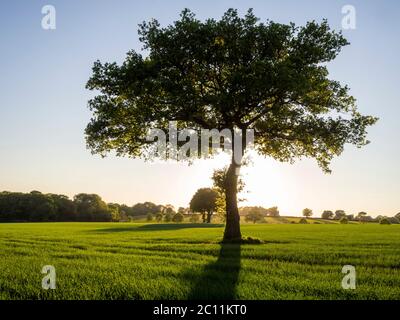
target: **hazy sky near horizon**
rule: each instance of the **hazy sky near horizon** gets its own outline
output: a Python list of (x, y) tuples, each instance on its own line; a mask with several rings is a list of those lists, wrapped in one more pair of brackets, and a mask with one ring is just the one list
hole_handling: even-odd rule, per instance
[[(400, 211), (400, 127), (398, 123), (400, 116), (399, 100), (400, 53), (400, 3), (396, 1), (298, 1), (294, 0), (268, 1), (209, 1), (172, 0), (168, 1), (101, 1), (97, 0), (75, 1), (14, 1), (8, 0), (0, 3), (0, 91), (0, 190), (28, 192), (32, 190), (73, 195), (80, 192), (97, 193), (107, 201), (131, 204), (145, 201), (186, 207), (197, 188), (210, 186), (212, 170), (225, 164), (222, 160), (202, 160), (191, 166), (173, 163), (145, 163), (144, 161), (110, 156), (104, 159), (93, 155), (85, 148), (84, 129), (91, 117), (86, 102), (93, 94), (85, 89), (94, 60), (122, 62), (128, 49), (141, 50), (136, 26), (144, 20), (156, 17), (163, 26), (177, 19), (181, 10), (187, 6), (202, 19), (209, 17), (219, 18), (230, 7), (237, 8), (242, 15), (251, 7), (261, 20), (271, 19), (277, 22), (303, 24), (309, 20), (327, 18), (332, 28), (340, 30), (343, 5), (352, 4), (356, 9), (356, 29), (342, 31), (352, 44), (345, 48), (336, 60), (329, 65), (330, 77), (350, 86), (351, 92), (357, 99), (360, 112), (380, 117), (378, 124), (368, 130), (371, 144), (361, 149), (347, 146), (343, 155), (332, 162), (330, 175), (323, 174), (314, 160), (302, 160), (293, 165), (279, 163), (270, 159), (255, 158), (252, 165), (245, 169), (246, 205), (279, 206), (281, 214), (299, 215), (304, 207), (311, 207), (318, 216), (325, 209), (344, 209), (350, 214), (363, 210), (373, 215), (383, 214), (392, 215)], [(41, 28), (42, 6), (52, 4), (56, 9), (56, 30), (45, 30)]]

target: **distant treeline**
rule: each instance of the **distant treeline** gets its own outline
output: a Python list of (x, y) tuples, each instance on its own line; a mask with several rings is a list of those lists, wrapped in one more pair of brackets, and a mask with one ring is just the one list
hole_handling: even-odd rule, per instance
[(261, 216), (279, 217), (280, 215), (278, 207), (276, 206), (270, 208), (266, 208), (259, 206), (247, 206), (243, 207), (240, 207), (239, 210), (240, 215), (246, 216), (250, 214), (252, 215), (257, 214)]
[(68, 222), (72, 221), (91, 222), (128, 221), (131, 217), (140, 216), (144, 216), (150, 214), (156, 215), (158, 213), (168, 211), (174, 212), (173, 207), (169, 205), (165, 206), (159, 205), (149, 202), (135, 204), (134, 206), (123, 205), (112, 203), (107, 204), (97, 194), (85, 194), (83, 193), (75, 195), (71, 201), (66, 195), (50, 194), (44, 194), (38, 191), (33, 191), (29, 193), (5, 192), (0, 192), (0, 222), (38, 222), (51, 221)]

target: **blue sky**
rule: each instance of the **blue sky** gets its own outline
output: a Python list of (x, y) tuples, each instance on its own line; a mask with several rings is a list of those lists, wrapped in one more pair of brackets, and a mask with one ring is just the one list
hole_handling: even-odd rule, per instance
[[(302, 24), (309, 20), (327, 18), (332, 28), (341, 29), (342, 5), (351, 4), (356, 8), (356, 29), (342, 31), (351, 43), (329, 67), (330, 77), (349, 85), (362, 113), (379, 116), (380, 122), (369, 130), (370, 145), (362, 149), (347, 146), (343, 155), (332, 162), (333, 174), (324, 175), (313, 160), (304, 160), (292, 165), (278, 163), (270, 159), (255, 159), (253, 165), (245, 170), (248, 193), (244, 195), (249, 204), (268, 206), (279, 205), (282, 214), (298, 215), (304, 207), (311, 207), (317, 215), (324, 209), (344, 209), (351, 214), (363, 210), (373, 215), (382, 214), (392, 215), (400, 211), (400, 171), (398, 161), (400, 157), (400, 127), (397, 122), (400, 117), (399, 63), (400, 5), (397, 1), (237, 1), (98, 1), (1, 1), (0, 8), (0, 89), (0, 190), (19, 191), (39, 190), (72, 196), (79, 192), (99, 193), (105, 200), (130, 204), (143, 201), (186, 206), (197, 188), (211, 185), (210, 177), (213, 169), (224, 164), (221, 160), (198, 162), (191, 166), (173, 163), (151, 164), (138, 160), (110, 157), (104, 159), (92, 155), (85, 147), (83, 131), (91, 116), (86, 101), (94, 94), (85, 90), (85, 84), (91, 73), (92, 64), (96, 59), (121, 62), (129, 49), (141, 49), (137, 33), (137, 24), (154, 17), (164, 25), (176, 20), (181, 10), (188, 6), (199, 18), (220, 17), (227, 8), (234, 7), (244, 14), (250, 6), (262, 20), (270, 19), (278, 22)], [(56, 7), (56, 30), (43, 30), (41, 26), (42, 7), (48, 3)]]

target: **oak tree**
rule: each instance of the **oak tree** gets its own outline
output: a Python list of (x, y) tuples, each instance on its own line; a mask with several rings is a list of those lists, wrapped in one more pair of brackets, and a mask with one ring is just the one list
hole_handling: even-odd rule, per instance
[[(86, 129), (87, 143), (92, 152), (103, 154), (115, 149), (117, 155), (150, 158), (154, 156), (154, 143), (147, 141), (146, 136), (150, 127), (168, 131), (168, 123), (175, 120), (179, 129), (211, 129), (237, 131), (245, 138), (247, 130), (254, 130), (254, 149), (261, 155), (289, 162), (301, 157), (315, 158), (319, 165), (325, 172), (329, 172), (329, 163), (332, 158), (341, 154), (346, 142), (360, 147), (368, 143), (366, 139), (366, 128), (376, 122), (376, 118), (360, 114), (357, 110), (355, 99), (350, 95), (348, 87), (328, 78), (327, 63), (335, 58), (348, 42), (340, 33), (333, 31), (325, 20), (320, 23), (313, 21), (299, 27), (292, 24), (281, 24), (270, 21), (260, 22), (250, 9), (244, 17), (239, 16), (236, 10), (230, 8), (220, 20), (210, 19), (201, 22), (193, 13), (186, 9), (181, 14), (180, 19), (163, 28), (156, 19), (141, 24), (139, 30), (140, 39), (144, 45), (144, 52), (129, 51), (123, 64), (95, 62), (92, 75), (87, 84), (87, 88), (100, 92), (88, 104), (94, 115)], [(241, 238), (239, 215), (237, 203), (237, 181), (241, 162), (233, 157), (226, 175), (226, 223), (224, 241), (237, 240)], [(232, 151), (246, 152), (246, 144), (232, 143)]]

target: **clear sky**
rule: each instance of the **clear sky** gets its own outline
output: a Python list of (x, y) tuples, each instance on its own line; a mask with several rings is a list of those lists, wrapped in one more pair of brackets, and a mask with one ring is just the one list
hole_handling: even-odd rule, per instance
[[(140, 50), (136, 26), (143, 21), (155, 17), (164, 25), (176, 20), (181, 10), (187, 6), (200, 18), (219, 17), (230, 7), (237, 8), (242, 15), (250, 6), (262, 20), (270, 19), (277, 22), (303, 24), (309, 20), (327, 18), (332, 27), (339, 30), (343, 15), (341, 11), (343, 5), (350, 4), (356, 8), (356, 29), (342, 31), (351, 43), (329, 67), (330, 77), (349, 85), (362, 113), (378, 116), (380, 120), (369, 132), (370, 145), (360, 150), (348, 145), (342, 156), (332, 161), (333, 174), (324, 175), (313, 160), (302, 160), (293, 165), (279, 163), (270, 159), (255, 158), (253, 165), (245, 170), (247, 205), (279, 206), (281, 214), (299, 215), (304, 207), (311, 207), (318, 216), (325, 209), (344, 209), (350, 214), (363, 210), (374, 216), (379, 214), (392, 215), (400, 211), (400, 128), (399, 123), (400, 31), (400, 3), (396, 1), (336, 1), (320, 0), (306, 1), (288, 0), (272, 1), (206, 0), (132, 1), (112, 0), (61, 1), (7, 0), (0, 3), (0, 190), (28, 192), (32, 190), (73, 195), (80, 192), (97, 193), (107, 201), (130, 204), (147, 201), (178, 206), (187, 206), (193, 193), (200, 187), (212, 186), (210, 177), (214, 168), (224, 165), (222, 160), (204, 160), (189, 166), (174, 163), (152, 164), (132, 159), (94, 156), (85, 148), (84, 129), (90, 118), (87, 101), (93, 94), (84, 88), (91, 73), (92, 64), (96, 59), (121, 62), (129, 49)], [(52, 4), (56, 9), (56, 30), (45, 30), (41, 28), (42, 6)]]

